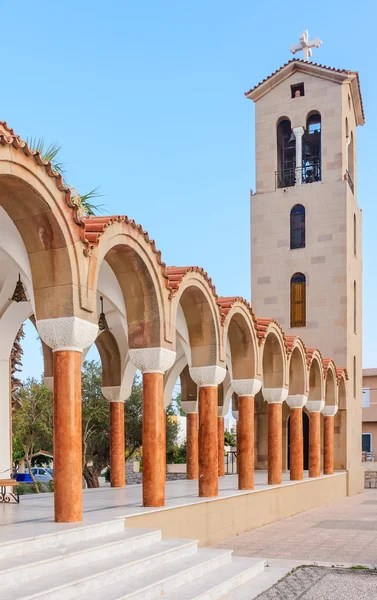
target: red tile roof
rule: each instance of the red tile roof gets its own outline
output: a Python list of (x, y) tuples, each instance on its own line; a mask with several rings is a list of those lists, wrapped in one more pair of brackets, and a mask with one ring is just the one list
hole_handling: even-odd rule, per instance
[(203, 268), (196, 266), (188, 266), (180, 267), (174, 266), (166, 267), (166, 274), (168, 278), (168, 285), (170, 289), (169, 297), (172, 298), (178, 290), (181, 283), (185, 275), (190, 272), (196, 272), (202, 275), (209, 285), (216, 299), (217, 299), (217, 294), (216, 289), (211, 279), (208, 274)]
[(256, 329), (257, 321), (251, 306), (247, 300), (242, 297), (235, 296), (233, 297), (218, 297), (217, 303), (219, 307), (221, 323), (224, 324), (227, 316), (232, 307), (236, 302), (240, 302), (246, 307), (249, 312), (254, 323), (254, 326)]

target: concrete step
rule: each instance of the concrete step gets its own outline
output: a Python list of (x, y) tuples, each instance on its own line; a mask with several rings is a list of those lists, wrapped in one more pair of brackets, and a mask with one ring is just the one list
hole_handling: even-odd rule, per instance
[[(198, 600), (215, 600), (228, 598), (227, 594), (231, 591), (242, 586), (247, 582), (251, 589), (255, 579), (263, 572), (265, 565), (265, 560), (238, 557), (233, 557), (231, 562), (226, 566), (216, 570), (201, 578), (195, 581), (178, 588), (173, 592), (164, 595), (164, 600)], [(245, 595), (244, 599), (249, 600), (249, 596)]]
[(190, 540), (164, 540), (132, 552), (93, 562), (88, 562), (78, 567), (65, 568), (63, 563), (59, 574), (41, 576), (22, 585), (14, 585), (1, 588), (2, 600), (29, 600), (37, 598), (47, 600), (69, 600), (76, 599), (81, 595), (85, 598), (92, 598), (95, 593), (100, 592), (100, 597), (104, 598), (105, 591), (114, 584), (118, 584), (126, 578), (132, 581), (136, 577), (154, 568), (162, 569), (166, 563), (183, 559), (189, 555), (197, 552), (197, 542)]
[(54, 547), (29, 554), (22, 554), (2, 559), (0, 563), (0, 581), (3, 586), (16, 584), (20, 585), (37, 578), (59, 573), (63, 569), (67, 569), (121, 555), (128, 555), (136, 550), (161, 541), (161, 534), (160, 530), (130, 529), (123, 529), (121, 532), (83, 541), (71, 543), (66, 542)]
[(231, 591), (222, 598), (222, 600), (252, 600), (261, 594), (266, 591), (289, 573), (291, 569), (290, 567), (273, 567), (273, 568), (266, 566), (264, 571), (251, 580), (236, 588)]
[[(55, 548), (63, 544), (69, 544), (86, 540), (93, 540), (108, 535), (119, 533), (124, 531), (124, 520), (120, 519), (107, 522), (85, 526), (69, 525), (64, 526), (60, 525), (58, 530), (53, 533), (5, 542), (0, 543), (0, 562), (5, 558), (38, 552), (50, 548)], [(36, 524), (36, 531), (39, 525)]]
[[(194, 554), (167, 564), (162, 567), (154, 568), (137, 577), (128, 577), (121, 582), (90, 594), (90, 600), (154, 600), (161, 597), (165, 599), (168, 595), (175, 600), (180, 600), (182, 591), (188, 584), (199, 585), (202, 578), (214, 573), (218, 573), (231, 564), (232, 556), (232, 550), (200, 549)], [(88, 596), (84, 594), (76, 600), (88, 600)]]

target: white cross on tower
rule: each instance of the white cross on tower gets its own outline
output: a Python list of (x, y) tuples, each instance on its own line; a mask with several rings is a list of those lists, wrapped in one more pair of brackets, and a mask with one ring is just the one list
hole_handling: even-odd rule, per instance
[(314, 47), (319, 48), (322, 44), (322, 40), (315, 38), (311, 41), (309, 41), (309, 37), (308, 30), (306, 30), (300, 35), (299, 42), (300, 40), (300, 45), (293, 44), (290, 48), (291, 53), (295, 54), (302, 50), (303, 52), (303, 58), (307, 62), (312, 55), (312, 48)]

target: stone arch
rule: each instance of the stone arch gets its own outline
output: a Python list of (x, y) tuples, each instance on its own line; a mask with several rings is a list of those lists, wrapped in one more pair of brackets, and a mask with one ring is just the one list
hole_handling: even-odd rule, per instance
[(54, 173), (50, 163), (44, 163), (37, 152), (32, 152), (24, 142), (2, 123), (0, 123), (0, 159), (1, 165), (0, 184), (0, 208), (4, 210), (16, 227), (21, 237), (29, 258), (35, 299), (35, 313), (38, 320), (51, 318), (77, 316), (88, 320), (88, 301), (85, 287), (81, 286), (80, 275), (84, 261), (80, 222), (77, 215), (77, 208), (71, 202), (71, 191), (64, 187), (61, 176)]
[(309, 387), (307, 366), (306, 361), (306, 352), (304, 344), (300, 338), (291, 336), (293, 337), (286, 337), (286, 340), (289, 345), (288, 370), (289, 368), (289, 382), (288, 386), (289, 395), (301, 395), (308, 396), (308, 387)]
[(232, 371), (232, 379), (254, 379), (258, 378), (258, 351), (257, 338), (255, 328), (255, 318), (251, 308), (245, 300), (241, 298), (226, 298), (220, 297), (218, 301), (222, 318), (223, 326), (223, 342), (224, 354), (226, 351), (226, 346), (228, 342), (230, 347)]
[(324, 403), (325, 393), (324, 372), (323, 367), (322, 358), (318, 350), (314, 349), (308, 349), (307, 353), (309, 369), (309, 387), (308, 402), (320, 402)]
[(284, 335), (280, 327), (276, 322), (264, 319), (257, 319), (257, 325), (260, 337), (262, 334), (261, 345), (261, 354), (263, 390), (270, 389), (285, 389), (287, 392), (288, 378), (287, 359)]
[(93, 217), (85, 220), (85, 237), (88, 243), (90, 266), (88, 277), (88, 284), (94, 293), (96, 292), (100, 266), (102, 261), (106, 261), (116, 276), (124, 298), (126, 308), (128, 328), (128, 343), (130, 349), (161, 347), (171, 348), (167, 334), (167, 302), (168, 294), (165, 267), (161, 260), (161, 254), (156, 250), (154, 242), (150, 241), (148, 234), (140, 227), (126, 217)]
[(220, 332), (221, 328), (216, 293), (211, 281), (206, 273), (198, 267), (167, 267), (166, 271), (168, 275), (171, 301), (171, 326), (175, 329), (177, 316), (178, 304), (182, 308), (188, 329), (191, 352), (191, 367), (218, 365), (224, 366), (224, 352), (221, 346)]
[(116, 340), (113, 334), (109, 331), (102, 331), (95, 341), (100, 356), (102, 367), (102, 387), (120, 387), (122, 382), (121, 361), (119, 348)]
[(338, 393), (336, 372), (336, 368), (334, 362), (330, 359), (324, 359), (325, 367), (325, 406), (338, 406)]

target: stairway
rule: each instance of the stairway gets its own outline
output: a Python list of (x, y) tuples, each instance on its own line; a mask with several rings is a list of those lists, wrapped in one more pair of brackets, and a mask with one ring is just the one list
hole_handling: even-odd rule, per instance
[(66, 528), (54, 533), (0, 544), (0, 600), (29, 600), (33, 599), (56, 600), (151, 600), (157, 598), (168, 600), (214, 600), (222, 598), (236, 588), (248, 582), (264, 570), (264, 561), (245, 558), (232, 558), (232, 551), (203, 548), (199, 549), (195, 540), (161, 539), (161, 532), (156, 530), (124, 529), (124, 521), (120, 520), (82, 527)]

